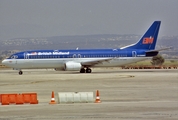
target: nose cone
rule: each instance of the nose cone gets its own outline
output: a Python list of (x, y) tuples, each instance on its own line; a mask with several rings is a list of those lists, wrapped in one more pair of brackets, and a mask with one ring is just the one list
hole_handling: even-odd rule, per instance
[(2, 62), (3, 65), (8, 65), (8, 63), (9, 63), (7, 59), (4, 59)]

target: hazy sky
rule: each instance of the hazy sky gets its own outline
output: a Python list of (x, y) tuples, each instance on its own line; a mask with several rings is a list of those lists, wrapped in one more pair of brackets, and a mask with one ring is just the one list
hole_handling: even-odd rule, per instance
[(162, 21), (160, 32), (160, 36), (167, 35), (178, 35), (178, 0), (0, 0), (0, 39), (8, 39), (18, 37), (38, 37), (51, 36), (74, 35), (79, 35), (102, 34), (138, 34), (142, 35), (152, 23), (153, 21), (158, 20)]

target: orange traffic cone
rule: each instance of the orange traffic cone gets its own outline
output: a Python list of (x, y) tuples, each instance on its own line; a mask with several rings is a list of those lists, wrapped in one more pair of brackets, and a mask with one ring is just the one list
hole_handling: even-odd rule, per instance
[(48, 104), (56, 104), (54, 95), (54, 91), (52, 91), (51, 100), (52, 101)]
[(97, 90), (96, 93), (96, 98), (95, 103), (100, 103), (101, 102), (100, 99), (99, 94), (99, 90)]

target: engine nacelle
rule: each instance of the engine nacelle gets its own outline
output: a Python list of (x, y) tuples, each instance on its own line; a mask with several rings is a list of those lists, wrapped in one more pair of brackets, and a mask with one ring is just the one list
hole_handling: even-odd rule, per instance
[(65, 62), (64, 69), (66, 71), (79, 71), (82, 67), (81, 63), (71, 62), (67, 62), (66, 64)]

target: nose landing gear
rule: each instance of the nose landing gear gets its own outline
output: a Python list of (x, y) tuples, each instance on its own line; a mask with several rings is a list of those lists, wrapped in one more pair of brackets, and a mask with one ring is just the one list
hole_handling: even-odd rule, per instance
[(24, 72), (20, 70), (19, 73), (19, 75), (22, 75), (23, 73)]

